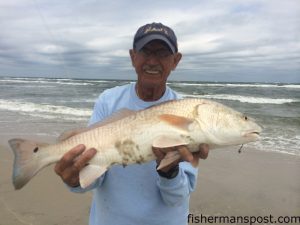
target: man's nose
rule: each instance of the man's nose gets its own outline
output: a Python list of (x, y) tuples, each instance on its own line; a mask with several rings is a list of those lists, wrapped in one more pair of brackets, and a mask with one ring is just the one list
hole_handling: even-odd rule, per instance
[(152, 53), (148, 56), (147, 61), (147, 63), (150, 65), (155, 65), (159, 64), (159, 61), (156, 55), (157, 54)]

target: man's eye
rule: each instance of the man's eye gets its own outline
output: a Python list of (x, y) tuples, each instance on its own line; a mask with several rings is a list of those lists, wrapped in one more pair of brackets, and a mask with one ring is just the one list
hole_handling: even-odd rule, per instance
[(159, 50), (161, 51), (157, 51), (156, 54), (157, 55), (161, 57), (166, 57), (170, 55), (171, 53), (167, 50)]
[(165, 58), (171, 55), (171, 52), (169, 50), (165, 49), (163, 49), (155, 51), (151, 51), (147, 49), (141, 49), (140, 52), (141, 53), (145, 56), (143, 57), (151, 57), (149, 56), (154, 55), (156, 57), (161, 58)]
[(150, 55), (151, 53), (151, 51), (145, 49), (141, 49), (140, 52), (146, 55)]

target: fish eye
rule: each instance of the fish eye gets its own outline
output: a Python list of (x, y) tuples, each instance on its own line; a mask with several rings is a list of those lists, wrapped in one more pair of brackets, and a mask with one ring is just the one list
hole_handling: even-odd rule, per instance
[(244, 118), (247, 122), (248, 118), (247, 115), (246, 117), (245, 115)]

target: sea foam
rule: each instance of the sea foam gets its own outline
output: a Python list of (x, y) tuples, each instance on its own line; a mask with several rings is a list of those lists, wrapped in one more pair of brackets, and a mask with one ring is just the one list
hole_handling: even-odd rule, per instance
[(213, 99), (228, 100), (237, 101), (245, 103), (264, 104), (283, 104), (287, 103), (300, 102), (298, 99), (294, 99), (268, 98), (258, 97), (250, 96), (230, 95), (223, 94), (209, 95), (192, 95), (182, 94), (183, 97), (202, 98), (209, 99)]
[(68, 106), (63, 106), (44, 104), (39, 104), (30, 102), (20, 101), (15, 100), (11, 101), (2, 99), (0, 99), (0, 110), (16, 111), (20, 113), (27, 113), (33, 116), (37, 116), (45, 118), (53, 119), (58, 116), (63, 115), (73, 116), (78, 117), (88, 117), (91, 115), (92, 111), (91, 109), (82, 108), (82, 109), (67, 107)]
[(255, 83), (251, 84), (247, 83), (248, 84), (236, 83), (183, 83), (171, 83), (171, 82), (167, 84), (178, 87), (190, 86), (209, 87), (242, 87), (261, 88), (287, 88), (300, 89), (300, 84), (267, 84)]

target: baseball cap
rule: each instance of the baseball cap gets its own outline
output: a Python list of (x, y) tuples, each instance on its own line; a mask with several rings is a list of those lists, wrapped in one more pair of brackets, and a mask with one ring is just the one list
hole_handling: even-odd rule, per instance
[(137, 31), (134, 37), (133, 46), (133, 48), (139, 51), (148, 43), (153, 40), (161, 40), (165, 42), (174, 54), (178, 51), (177, 40), (176, 36), (173, 30), (167, 26), (166, 26), (161, 23), (157, 23), (153, 22), (155, 23), (147, 24), (145, 25), (140, 27)]

